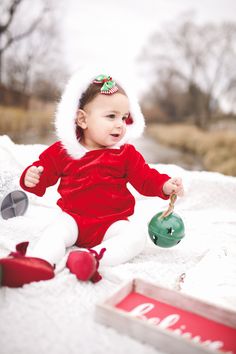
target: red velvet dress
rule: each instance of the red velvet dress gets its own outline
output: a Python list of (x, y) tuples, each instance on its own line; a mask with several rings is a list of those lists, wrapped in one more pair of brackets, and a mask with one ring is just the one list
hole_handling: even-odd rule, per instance
[(27, 170), (30, 166), (26, 168), (21, 177), (20, 182), (21, 187), (27, 191), (35, 194), (39, 196), (43, 196), (47, 187), (54, 185), (60, 179), (58, 191), (61, 196), (57, 203), (63, 211), (71, 215), (77, 223), (79, 230), (79, 234), (76, 243), (79, 247), (93, 247), (101, 243), (105, 233), (111, 224), (119, 220), (127, 220), (130, 215), (134, 213), (135, 199), (126, 186), (128, 182), (140, 193), (146, 196), (157, 196), (167, 200), (169, 198), (162, 193), (163, 185), (170, 177), (155, 170), (150, 168), (145, 162), (142, 156), (132, 145), (126, 144), (119, 149), (104, 149), (89, 151), (84, 156), (79, 159), (73, 159), (67, 152), (60, 142), (56, 142), (41, 154), (38, 161), (34, 162), (33, 165), (38, 166), (43, 166), (44, 170), (40, 178), (40, 182), (33, 188), (27, 188), (24, 184), (24, 177)]

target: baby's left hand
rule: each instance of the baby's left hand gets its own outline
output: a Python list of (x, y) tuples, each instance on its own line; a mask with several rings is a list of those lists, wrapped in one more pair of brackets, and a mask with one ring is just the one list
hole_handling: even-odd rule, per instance
[(182, 179), (179, 177), (175, 177), (177, 178), (171, 178), (166, 182), (165, 182), (163, 186), (163, 190), (164, 194), (169, 195), (174, 193), (178, 196), (183, 196), (184, 192), (183, 184), (182, 183)]

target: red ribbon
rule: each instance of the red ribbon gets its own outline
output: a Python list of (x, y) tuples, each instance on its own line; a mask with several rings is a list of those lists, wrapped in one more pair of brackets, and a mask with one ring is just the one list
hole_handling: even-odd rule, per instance
[(16, 251), (14, 252), (12, 252), (8, 255), (10, 256), (18, 258), (23, 257), (25, 256), (26, 252), (29, 242), (27, 241), (25, 242), (23, 242), (16, 245)]

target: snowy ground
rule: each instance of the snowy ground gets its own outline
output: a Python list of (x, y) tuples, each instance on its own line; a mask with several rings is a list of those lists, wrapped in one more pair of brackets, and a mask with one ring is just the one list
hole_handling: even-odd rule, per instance
[[(150, 346), (120, 334), (112, 328), (105, 327), (94, 320), (94, 316), (96, 304), (121, 287), (123, 283), (136, 277), (166, 287), (187, 293), (226, 308), (236, 311), (236, 178), (203, 171), (189, 171), (172, 164), (153, 164), (159, 171), (182, 176), (186, 191), (185, 196), (177, 201), (175, 209), (185, 222), (186, 236), (177, 246), (169, 249), (158, 248), (149, 239), (145, 251), (130, 262), (118, 266), (101, 269), (103, 280), (96, 284), (78, 282), (72, 274), (62, 266), (58, 265), (56, 277), (49, 281), (33, 283), (18, 289), (0, 288), (0, 354), (41, 354), (90, 353), (103, 354), (104, 352), (116, 354), (132, 352), (139, 354), (149, 354), (160, 353)], [(0, 219), (0, 257), (6, 256), (17, 243), (28, 239), (33, 246), (50, 220), (48, 217), (49, 211), (53, 212), (57, 194), (55, 187), (52, 187), (42, 199), (29, 194), (30, 203), (27, 213), (23, 216), (6, 220)], [(24, 167), (37, 158), (38, 154), (46, 147), (42, 145), (16, 145), (7, 137), (0, 137), (0, 199), (6, 191), (18, 188), (18, 178)], [(155, 213), (167, 207), (167, 202), (157, 198), (145, 198), (134, 192), (137, 200), (135, 216), (147, 223)], [(184, 282), (180, 282), (184, 273)]]

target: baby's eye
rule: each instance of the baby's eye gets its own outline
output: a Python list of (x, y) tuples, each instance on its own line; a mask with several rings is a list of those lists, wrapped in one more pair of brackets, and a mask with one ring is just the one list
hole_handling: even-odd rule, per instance
[(124, 121), (126, 121), (128, 118), (128, 116), (123, 116), (122, 119)]
[(115, 114), (110, 114), (106, 116), (109, 118), (114, 119), (116, 117)]

